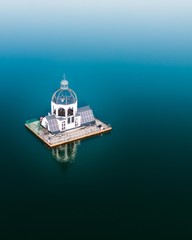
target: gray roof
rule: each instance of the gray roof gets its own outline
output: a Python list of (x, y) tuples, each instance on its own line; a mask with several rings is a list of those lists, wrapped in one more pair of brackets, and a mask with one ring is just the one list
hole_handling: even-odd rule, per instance
[(49, 115), (45, 117), (47, 119), (49, 127), (50, 132), (54, 134), (59, 133), (60, 132), (58, 123), (56, 118), (55, 115)]
[(47, 116), (44, 117), (48, 120), (46, 121), (48, 121), (52, 119), (56, 119), (55, 115), (49, 115)]
[(86, 106), (84, 107), (78, 108), (78, 115), (82, 116), (81, 117), (81, 125), (85, 125), (95, 122), (95, 120), (92, 109), (88, 106)]
[(86, 106), (78, 108), (78, 113), (86, 111), (91, 110), (90, 106)]

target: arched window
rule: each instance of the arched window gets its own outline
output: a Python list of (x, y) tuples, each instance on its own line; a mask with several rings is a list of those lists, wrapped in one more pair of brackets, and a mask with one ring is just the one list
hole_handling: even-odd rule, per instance
[(58, 116), (65, 116), (65, 109), (61, 108), (59, 108), (58, 111)]
[(68, 116), (72, 116), (73, 114), (73, 108), (69, 108), (68, 111)]

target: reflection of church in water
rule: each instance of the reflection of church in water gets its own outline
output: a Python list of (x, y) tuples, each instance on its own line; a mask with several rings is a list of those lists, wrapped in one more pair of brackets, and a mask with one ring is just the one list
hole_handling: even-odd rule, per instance
[(77, 141), (62, 145), (58, 146), (59, 147), (52, 148), (52, 154), (55, 159), (59, 162), (63, 163), (70, 162), (74, 160), (77, 154), (77, 149), (79, 144), (80, 146), (80, 141), (81, 140)]

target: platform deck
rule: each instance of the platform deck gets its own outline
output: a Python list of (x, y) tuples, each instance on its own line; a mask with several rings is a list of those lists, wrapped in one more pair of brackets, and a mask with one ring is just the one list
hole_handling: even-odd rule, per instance
[[(95, 135), (99, 135), (103, 133), (108, 132), (112, 130), (111, 126), (95, 118), (96, 122), (94, 125), (89, 126), (85, 126), (70, 130), (56, 134), (55, 135), (50, 133), (44, 128), (40, 125), (40, 121), (38, 120), (30, 120), (25, 123), (25, 126), (40, 139), (51, 148), (54, 147), (71, 142), (79, 140), (90, 137)], [(100, 125), (103, 127), (98, 127)]]

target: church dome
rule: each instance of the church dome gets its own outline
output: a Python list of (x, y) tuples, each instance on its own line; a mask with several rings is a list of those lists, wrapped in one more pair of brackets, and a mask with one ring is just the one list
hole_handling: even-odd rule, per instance
[(59, 89), (53, 94), (52, 98), (52, 102), (56, 103), (54, 104), (59, 104), (68, 105), (73, 104), (77, 101), (77, 97), (74, 91), (69, 88), (68, 87), (68, 81), (66, 80), (62, 80), (60, 84), (60, 89)]

